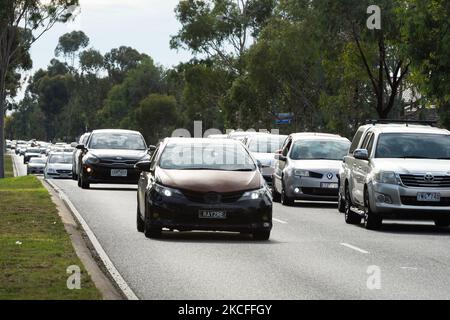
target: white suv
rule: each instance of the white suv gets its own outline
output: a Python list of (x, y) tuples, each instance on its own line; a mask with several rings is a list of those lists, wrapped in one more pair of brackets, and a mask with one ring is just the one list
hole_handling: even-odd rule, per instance
[(345, 158), (339, 176), (339, 210), (345, 212), (345, 222), (352, 224), (359, 224), (362, 218), (367, 229), (379, 229), (384, 219), (433, 220), (438, 227), (446, 227), (450, 226), (450, 131), (430, 126), (404, 123), (406, 124), (373, 124), (360, 127), (355, 136), (348, 154)]

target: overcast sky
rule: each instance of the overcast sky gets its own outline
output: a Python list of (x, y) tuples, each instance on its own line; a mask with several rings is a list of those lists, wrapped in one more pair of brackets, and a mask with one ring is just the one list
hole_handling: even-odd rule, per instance
[(175, 65), (182, 61), (187, 61), (191, 57), (188, 52), (171, 50), (169, 46), (170, 36), (176, 34), (180, 27), (175, 15), (174, 10), (179, 0), (80, 0), (80, 12), (73, 23), (56, 25), (37, 42), (32, 48), (31, 53), (33, 61), (33, 70), (46, 67), (54, 55), (54, 50), (61, 35), (74, 30), (83, 30), (90, 39), (90, 46), (104, 53), (122, 45), (130, 46), (151, 56), (155, 62), (167, 67)]

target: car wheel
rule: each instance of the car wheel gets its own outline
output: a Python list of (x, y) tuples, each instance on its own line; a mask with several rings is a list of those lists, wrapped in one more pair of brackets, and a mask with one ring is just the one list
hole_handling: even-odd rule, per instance
[(162, 229), (153, 225), (152, 225), (148, 210), (147, 209), (145, 214), (144, 229), (144, 235), (148, 238), (153, 239), (160, 238), (162, 234)]
[(339, 194), (338, 201), (338, 211), (341, 213), (345, 213), (345, 202)]
[(294, 204), (294, 200), (287, 196), (285, 190), (284, 184), (282, 183), (281, 201), (282, 204), (286, 206), (293, 206)]
[(82, 188), (81, 187), (81, 177), (79, 174), (77, 181), (78, 179), (78, 187)]
[(345, 216), (345, 222), (348, 224), (360, 224), (361, 222), (361, 216), (351, 210), (352, 205), (349, 191), (348, 186), (345, 186), (345, 206), (344, 210)]
[(253, 232), (253, 239), (259, 241), (267, 241), (270, 237), (270, 230), (258, 230)]
[(364, 193), (364, 227), (369, 230), (378, 230), (380, 229), (382, 225), (382, 221), (381, 217), (372, 211), (370, 207), (369, 195), (367, 189), (366, 189)]
[(442, 228), (449, 227), (450, 225), (450, 219), (440, 218), (442, 219), (437, 219), (434, 221), (436, 226)]
[(272, 190), (272, 194), (273, 202), (280, 202), (281, 200), (281, 194), (276, 190), (275, 183), (273, 183)]
[(86, 181), (85, 180), (83, 175), (81, 175), (81, 188), (84, 189), (90, 189), (90, 183)]
[(78, 178), (76, 174), (72, 171), (72, 179), (76, 181), (77, 179), (78, 181)]
[(144, 232), (145, 228), (145, 223), (141, 216), (139, 208), (139, 204), (138, 202), (137, 209), (137, 221), (136, 219), (137, 225), (137, 231), (140, 232)]

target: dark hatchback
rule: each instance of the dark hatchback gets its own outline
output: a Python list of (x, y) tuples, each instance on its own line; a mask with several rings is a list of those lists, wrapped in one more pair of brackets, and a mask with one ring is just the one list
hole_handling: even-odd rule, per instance
[(141, 172), (134, 167), (137, 162), (144, 159), (150, 159), (145, 141), (139, 132), (127, 130), (109, 129), (103, 130), (95, 130), (90, 135), (86, 145), (81, 144), (76, 147), (82, 151), (81, 170), (78, 176), (78, 185), (84, 189), (89, 189), (91, 184), (101, 183), (110, 184), (137, 184)]
[(166, 138), (156, 149), (150, 160), (141, 161), (135, 166), (142, 171), (138, 185), (137, 229), (151, 239), (161, 236), (163, 228), (181, 231), (203, 230), (251, 233), (256, 240), (269, 240), (272, 224), (272, 200), (270, 192), (261, 174), (256, 161), (241, 143), (230, 139), (217, 140), (213, 139)]

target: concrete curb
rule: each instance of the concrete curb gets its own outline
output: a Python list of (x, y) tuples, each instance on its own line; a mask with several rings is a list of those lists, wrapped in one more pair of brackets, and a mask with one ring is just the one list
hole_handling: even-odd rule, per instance
[(95, 251), (102, 261), (111, 278), (115, 283), (125, 297), (129, 300), (139, 300), (139, 299), (120, 274), (92, 231), (84, 219), (64, 192), (50, 180), (45, 180), (46, 183), (53, 188), (60, 198), (66, 205), (73, 215), (77, 221), (81, 226), (88, 237)]

